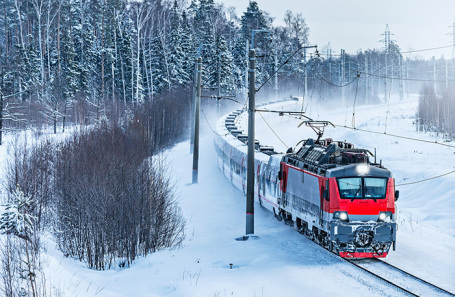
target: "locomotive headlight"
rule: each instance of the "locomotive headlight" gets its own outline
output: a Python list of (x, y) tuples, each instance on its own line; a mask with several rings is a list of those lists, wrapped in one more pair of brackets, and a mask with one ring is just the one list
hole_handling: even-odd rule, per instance
[(378, 217), (378, 221), (384, 221), (391, 220), (392, 218), (392, 213), (390, 212), (380, 212)]
[(360, 175), (364, 175), (368, 174), (369, 170), (369, 168), (367, 164), (362, 164), (364, 163), (357, 165), (356, 169), (358, 174)]
[(340, 220), (344, 221), (348, 219), (348, 216), (346, 212), (341, 212), (339, 218), (340, 216)]
[(342, 221), (348, 221), (348, 213), (344, 211), (335, 211), (333, 215), (333, 218), (336, 219), (340, 219)]

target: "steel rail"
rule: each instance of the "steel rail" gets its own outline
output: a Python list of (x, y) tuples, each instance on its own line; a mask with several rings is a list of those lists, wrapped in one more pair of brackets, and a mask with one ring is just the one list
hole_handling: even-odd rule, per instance
[(451, 296), (455, 296), (455, 294), (442, 288), (431, 283), (408, 272), (405, 271), (389, 263), (377, 258), (374, 259), (374, 260), (384, 265), (392, 268), (404, 274), (417, 280), (422, 283), (426, 284), (428, 286), (433, 288), (433, 289), (449, 295)]
[(408, 295), (411, 296), (419, 297), (420, 296), (396, 284), (377, 274), (355, 263), (348, 259), (344, 258), (342, 258), (337, 255), (340, 258), (350, 264), (358, 268), (372, 276), (399, 290)]

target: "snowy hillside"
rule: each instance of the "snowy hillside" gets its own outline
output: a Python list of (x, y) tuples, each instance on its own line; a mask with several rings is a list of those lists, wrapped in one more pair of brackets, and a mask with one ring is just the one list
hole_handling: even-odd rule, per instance
[[(234, 240), (245, 233), (245, 196), (226, 180), (216, 165), (212, 131), (202, 119), (199, 177), (199, 184), (191, 185), (192, 157), (189, 153), (189, 142), (180, 143), (165, 154), (180, 197), (180, 203), (187, 221), (186, 238), (181, 248), (159, 252), (140, 259), (130, 269), (115, 269), (101, 272), (87, 269), (84, 263), (64, 257), (57, 249), (51, 238), (47, 239), (47, 260), (44, 264), (47, 279), (53, 284), (53, 290), (63, 296), (300, 296), (323, 296), (349, 293), (350, 296), (398, 296), (399, 292), (350, 266), (303, 236), (256, 205), (255, 230), (260, 239), (242, 242)], [(453, 292), (455, 275), (455, 220), (451, 217), (455, 210), (455, 190), (453, 186), (455, 175), (448, 175), (422, 183), (400, 187), (397, 251), (389, 253), (387, 261)], [(378, 157), (393, 173), (398, 184), (420, 180), (454, 170), (455, 149), (381, 135), (364, 133), (338, 127), (327, 129), (325, 136), (352, 142), (357, 146), (377, 151)], [(417, 134), (412, 123), (416, 100), (356, 108), (356, 127), (383, 133), (387, 116), (387, 132), (416, 138), (434, 140), (430, 134)], [(300, 120), (263, 113), (264, 117), (287, 146), (293, 146), (301, 139), (315, 136), (309, 128), (297, 128)], [(307, 115), (315, 119), (329, 120), (338, 125), (350, 125), (352, 121), (352, 110), (331, 110), (315, 104)], [(264, 122), (260, 116), (256, 116), (257, 130), (256, 138), (283, 151), (285, 147)], [(275, 104), (269, 108), (287, 110), (292, 109), (301, 110), (302, 101), (297, 103)], [(245, 116), (241, 125), (247, 128)], [(210, 124), (215, 125), (215, 116)]]

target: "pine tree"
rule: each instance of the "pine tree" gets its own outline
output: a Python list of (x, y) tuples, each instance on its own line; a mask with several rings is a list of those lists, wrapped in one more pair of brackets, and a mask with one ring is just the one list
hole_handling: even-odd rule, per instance
[(246, 11), (241, 18), (241, 28), (244, 39), (249, 41), (256, 51), (256, 55), (264, 57), (256, 62), (257, 70), (256, 75), (256, 79), (258, 83), (262, 81), (273, 73), (267, 65), (271, 65), (273, 58), (271, 57), (270, 46), (271, 45), (270, 40), (271, 33), (260, 33), (254, 35), (254, 46), (252, 43), (253, 30), (270, 30), (270, 19), (264, 11), (260, 10), (256, 1), (250, 1)]
[(216, 50), (215, 53), (218, 58), (216, 72), (212, 77), (216, 79), (211, 81), (211, 83), (213, 86), (217, 85), (218, 75), (218, 62), (220, 69), (220, 82), (222, 91), (221, 92), (222, 94), (233, 91), (235, 89), (233, 83), (233, 79), (234, 77), (232, 73), (234, 68), (233, 62), (233, 58), (230, 50), (227, 45), (225, 38), (222, 36), (218, 36), (216, 40), (215, 45)]
[(196, 47), (193, 36), (189, 21), (187, 18), (187, 15), (185, 11), (183, 11), (182, 14), (181, 44), (182, 60), (182, 67), (183, 71), (182, 74), (184, 75), (183, 80), (187, 82), (192, 81), (193, 79), (194, 68), (194, 64), (196, 53), (195, 51)]
[(132, 31), (132, 24), (131, 19), (119, 17), (119, 22), (117, 25), (116, 35), (117, 45), (117, 50), (116, 57), (117, 55), (116, 66), (116, 80), (120, 82), (117, 86), (117, 92), (122, 95), (118, 97), (125, 102), (131, 102), (133, 99), (132, 92), (133, 94), (132, 84), (130, 83), (133, 79), (132, 58), (132, 45), (130, 32)]
[(234, 73), (234, 77), (235, 87), (239, 89), (241, 88), (245, 88), (246, 86), (245, 74), (247, 66), (247, 60), (248, 62), (247, 55), (248, 53), (246, 49), (246, 40), (247, 40), (243, 34), (238, 34), (236, 39), (234, 41), (234, 46), (232, 52), (232, 54), (234, 61), (235, 68)]
[(31, 215), (29, 210), (31, 206), (32, 202), (29, 198), (25, 196), (23, 192), (18, 189), (16, 189), (12, 194), (13, 201), (4, 205), (6, 211), (0, 215), (0, 232), (7, 234), (11, 234), (23, 239), (29, 240), (32, 235), (34, 231), (34, 223), (36, 219), (35, 217)]
[(164, 50), (163, 46), (161, 33), (156, 32), (154, 36), (152, 37), (151, 41), (149, 57), (152, 70), (152, 91), (155, 95), (168, 86), (169, 82), (168, 77), (167, 70), (165, 62)]
[(185, 57), (182, 46), (183, 45), (182, 32), (182, 27), (180, 17), (178, 10), (178, 5), (176, 0), (171, 10), (170, 18), (170, 22), (169, 43), (168, 57), (170, 80), (171, 78), (171, 85), (182, 85), (188, 81), (189, 77), (188, 73), (185, 73), (185, 70), (183, 66)]
[(16, 47), (17, 53), (16, 59), (17, 58), (16, 68), (17, 66), (16, 74), (18, 75), (19, 93), (20, 98), (24, 100), (28, 98), (31, 99), (33, 94), (37, 95), (38, 85), (40, 80), (39, 65), (39, 60), (37, 52), (35, 48), (31, 44), (24, 48), (19, 43)]

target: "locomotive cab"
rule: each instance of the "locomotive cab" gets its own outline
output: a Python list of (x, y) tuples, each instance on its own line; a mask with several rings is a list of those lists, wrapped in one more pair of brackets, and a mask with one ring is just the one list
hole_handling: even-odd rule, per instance
[(279, 174), (281, 186), (282, 197), (279, 201), (282, 217), (294, 219), (298, 229), (308, 234), (327, 247), (336, 251), (343, 257), (366, 258), (386, 256), (391, 246), (395, 247), (396, 235), (395, 212), (395, 191), (394, 180), (390, 171), (385, 168), (380, 164), (371, 163), (368, 157), (373, 155), (368, 150), (355, 148), (349, 143), (327, 139), (316, 141), (309, 139), (295, 152), (287, 154), (283, 157)]
[(327, 170), (326, 176), (331, 183), (332, 196), (329, 213), (333, 213), (330, 223), (330, 240), (343, 257), (385, 257), (396, 240), (395, 207), (395, 200), (394, 181), (390, 172), (384, 168), (364, 163), (359, 163)]

